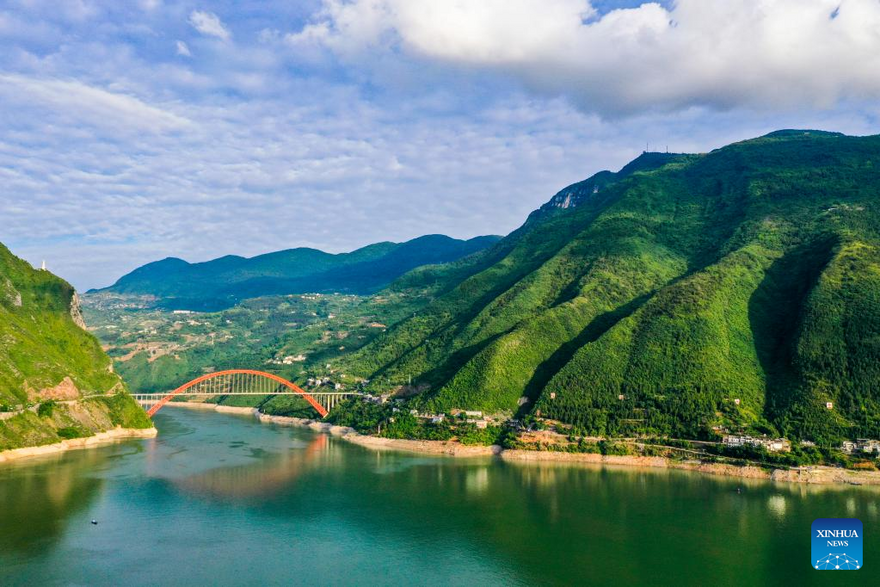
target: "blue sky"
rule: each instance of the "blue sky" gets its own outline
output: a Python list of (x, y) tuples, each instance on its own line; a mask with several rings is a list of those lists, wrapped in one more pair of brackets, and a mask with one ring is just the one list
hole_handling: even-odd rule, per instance
[(572, 0), (344, 0), (200, 2), (180, 1), (8, 0), (0, 4), (0, 241), (35, 264), (41, 261), (81, 289), (106, 285), (137, 265), (170, 255), (196, 262), (226, 254), (251, 255), (300, 245), (338, 252), (383, 240), (400, 241), (431, 232), (460, 237), (509, 232), (559, 189), (604, 168), (617, 169), (646, 148), (699, 152), (781, 128), (822, 128), (856, 134), (876, 134), (880, 86), (880, 6), (876, 0), (688, 0), (660, 3)]

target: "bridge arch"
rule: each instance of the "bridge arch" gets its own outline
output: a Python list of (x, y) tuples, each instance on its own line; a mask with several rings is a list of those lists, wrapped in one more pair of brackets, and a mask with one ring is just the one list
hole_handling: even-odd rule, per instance
[[(163, 397), (154, 405), (147, 410), (147, 415), (151, 417), (175, 396), (181, 394), (186, 395), (186, 391), (209, 380), (220, 378), (232, 377), (238, 375), (249, 375), (273, 381), (287, 388), (296, 394), (302, 396), (320, 415), (323, 419), (330, 412), (313, 397), (295, 384), (283, 378), (271, 373), (248, 369), (231, 369), (205, 374), (182, 385)], [(214, 395), (223, 395), (222, 391)]]

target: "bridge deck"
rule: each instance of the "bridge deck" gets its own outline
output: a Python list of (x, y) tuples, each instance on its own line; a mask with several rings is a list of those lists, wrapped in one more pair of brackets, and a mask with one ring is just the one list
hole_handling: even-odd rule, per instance
[[(226, 392), (189, 390), (178, 393), (175, 397), (202, 398), (221, 396), (294, 396), (304, 397), (301, 393), (285, 389), (284, 391), (230, 391)], [(357, 392), (317, 392), (309, 394), (314, 402), (315, 400), (328, 411), (334, 407), (341, 401), (350, 397), (364, 395)], [(167, 393), (136, 393), (131, 395), (140, 405), (147, 407), (156, 405), (169, 395)]]
[[(294, 395), (303, 396), (300, 392), (286, 391), (272, 392), (258, 391), (214, 392), (205, 392), (193, 391), (195, 392), (184, 391), (176, 395), (181, 396), (207, 396), (254, 395)], [(363, 394), (355, 392), (310, 392), (309, 395), (313, 397), (320, 396), (358, 396)], [(166, 393), (151, 393), (147, 394), (141, 393), (133, 393), (131, 397), (157, 398), (161, 398), (168, 395), (167, 391)]]
[(148, 405), (147, 414), (151, 417), (175, 396), (200, 397), (229, 396), (270, 396), (281, 395), (290, 396), (297, 395), (301, 397), (315, 409), (322, 418), (327, 416), (330, 410), (341, 400), (351, 396), (364, 395), (354, 391), (317, 391), (310, 393), (291, 382), (275, 374), (251, 369), (228, 369), (204, 374), (167, 393), (136, 393), (131, 395), (140, 403)]

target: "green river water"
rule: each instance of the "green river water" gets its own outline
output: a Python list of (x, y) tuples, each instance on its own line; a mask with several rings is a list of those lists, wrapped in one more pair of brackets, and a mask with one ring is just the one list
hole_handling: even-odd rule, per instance
[[(512, 464), (492, 458), (458, 459), (372, 451), (320, 433), (263, 424), (247, 417), (169, 408), (157, 414), (158, 439), (133, 441), (0, 466), (0, 585), (536, 585), (880, 585), (880, 491), (861, 487), (822, 487), (741, 480), (676, 471), (549, 464)], [(818, 517), (858, 517), (865, 529), (864, 567), (858, 571), (814, 571), (810, 565), (810, 524)]]

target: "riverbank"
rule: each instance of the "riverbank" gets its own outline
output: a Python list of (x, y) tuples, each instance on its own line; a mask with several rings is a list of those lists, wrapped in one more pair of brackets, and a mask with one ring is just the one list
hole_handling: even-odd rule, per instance
[(224, 406), (192, 402), (170, 402), (165, 406), (174, 406), (213, 410), (218, 412), (252, 415), (264, 423), (305, 428), (338, 436), (348, 442), (374, 450), (389, 450), (441, 456), (462, 457), (474, 457), (495, 456), (510, 462), (559, 462), (587, 465), (661, 468), (685, 470), (706, 474), (783, 482), (814, 484), (866, 485), (880, 486), (880, 471), (856, 471), (832, 467), (816, 466), (788, 469), (767, 469), (756, 466), (742, 466), (720, 463), (631, 455), (610, 455), (514, 449), (504, 449), (500, 446), (466, 445), (453, 441), (393, 439), (361, 434), (349, 427), (336, 426), (311, 419), (268, 415), (260, 412), (255, 408)]
[(11, 449), (0, 452), (0, 463), (8, 462), (32, 457), (43, 456), (77, 449), (88, 448), (127, 439), (141, 439), (152, 438), (157, 435), (157, 428), (142, 429), (114, 428), (103, 432), (99, 432), (89, 437), (69, 439), (57, 443), (39, 446)]
[(264, 423), (295, 427), (306, 428), (344, 438), (348, 442), (375, 450), (387, 450), (460, 457), (470, 457), (498, 455), (503, 451), (499, 446), (465, 445), (452, 441), (442, 441), (393, 439), (361, 434), (350, 427), (338, 426), (310, 419), (270, 415), (262, 413), (258, 409), (249, 407), (236, 407), (194, 402), (169, 402), (166, 406), (211, 410), (221, 413), (252, 415)]
[[(285, 426), (300, 427), (331, 434), (343, 438), (350, 443), (376, 450), (387, 450), (461, 457), (490, 456), (499, 454), (502, 449), (497, 446), (467, 446), (457, 442), (420, 440), (394, 439), (360, 434), (351, 427), (337, 426), (310, 419), (270, 415), (260, 412), (255, 408), (215, 406), (213, 410), (223, 413), (252, 414), (262, 422)], [(166, 404), (203, 408), (205, 404), (195, 404), (180, 402)]]
[(572, 453), (507, 449), (500, 452), (500, 456), (503, 460), (525, 462), (544, 462), (548, 461), (600, 465), (661, 468), (685, 470), (714, 475), (785, 482), (815, 484), (835, 484), (880, 486), (880, 473), (869, 471), (856, 471), (832, 467), (816, 466), (788, 469), (767, 469), (753, 465), (742, 466), (720, 463), (712, 463), (695, 460), (679, 460), (662, 457), (653, 457), (630, 455), (619, 456), (590, 453)]
[(471, 457), (501, 455), (504, 451), (500, 446), (466, 445), (452, 441), (415, 440), (385, 438), (373, 436), (363, 435), (353, 431), (353, 433), (344, 435), (344, 439), (348, 442), (376, 450), (390, 450), (459, 457)]
[(359, 434), (353, 431), (342, 436), (346, 441), (375, 450), (393, 450), (425, 454), (464, 457), (495, 456), (509, 462), (551, 462), (584, 465), (640, 467), (676, 469), (714, 475), (785, 482), (815, 484), (880, 485), (880, 472), (854, 471), (840, 468), (816, 466), (788, 470), (705, 462), (697, 460), (679, 460), (662, 457), (654, 457), (631, 455), (605, 455), (593, 453), (574, 453), (513, 449), (504, 449), (499, 446), (471, 446), (452, 441), (391, 439)]

